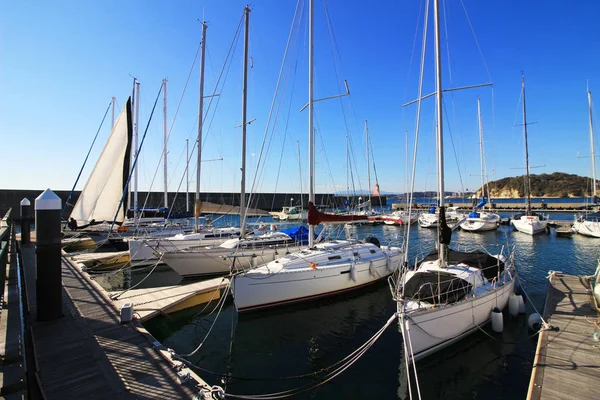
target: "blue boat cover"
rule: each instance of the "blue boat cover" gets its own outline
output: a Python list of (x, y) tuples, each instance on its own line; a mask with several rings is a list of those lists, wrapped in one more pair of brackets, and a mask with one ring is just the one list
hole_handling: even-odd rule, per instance
[(304, 226), (299, 226), (297, 227), (285, 230), (281, 230), (281, 231), (289, 236), (296, 242), (302, 244), (307, 244), (308, 242), (309, 233), (308, 229)]
[(475, 211), (471, 212), (468, 216), (470, 218), (479, 218), (479, 213)]
[(429, 211), (430, 214), (435, 214), (436, 210), (435, 207), (432, 207)]
[(482, 197), (481, 201), (477, 204), (476, 208), (482, 208), (486, 203), (487, 205), (487, 201), (485, 197), (486, 196)]

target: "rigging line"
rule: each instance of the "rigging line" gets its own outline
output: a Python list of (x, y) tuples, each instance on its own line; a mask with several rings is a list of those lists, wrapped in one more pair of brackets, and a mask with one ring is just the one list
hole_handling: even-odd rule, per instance
[(302, 16), (302, 8), (300, 6), (301, 0), (298, 0), (296, 6), (292, 20), (292, 24), (289, 31), (281, 66), (279, 71), (278, 78), (270, 108), (269, 113), (265, 127), (265, 131), (259, 154), (251, 187), (251, 193), (255, 193), (257, 183), (259, 167), (263, 164), (262, 161), (263, 152), (265, 151), (265, 146), (272, 117), (273, 119), (273, 112), (275, 108), (276, 101), (284, 70), (286, 60), (292, 39), (295, 23), (297, 20), (299, 8)]
[[(335, 53), (337, 53), (338, 58), (341, 65), (342, 72), (345, 74), (341, 58), (342, 60), (341, 56), (331, 21), (326, 2), (326, 0), (323, 0), (323, 4), (327, 23), (328, 35), (330, 43), (330, 50), (334, 71), (336, 78), (336, 82), (339, 93), (342, 93), (342, 88), (340, 85), (340, 78), (338, 73), (338, 69), (336, 64)], [(340, 105), (344, 121), (344, 125), (346, 130), (346, 134), (351, 138), (350, 133), (351, 132), (349, 126), (348, 119), (344, 105), (344, 101), (343, 97), (339, 97)], [(349, 94), (348, 97), (350, 104), (350, 108), (353, 109), (351, 99), (352, 98)], [(359, 180), (360, 176), (357, 177)]]
[[(414, 189), (415, 182), (418, 142), (420, 123), (421, 102), (423, 86), (426, 49), (427, 37), (427, 32), (429, 9), (429, 0), (426, 0), (425, 6), (421, 56), (419, 81), (417, 109), (415, 125), (415, 138), (413, 150), (413, 162), (411, 175), (410, 194), (410, 198), (408, 206), (408, 213), (409, 223), (412, 216)], [(408, 247), (410, 240), (410, 222), (404, 229), (405, 247)], [(404, 267), (408, 267), (408, 251), (405, 251), (404, 260)]]
[[(127, 189), (131, 180), (132, 175), (137, 164), (140, 152), (144, 143), (155, 109), (159, 98), (162, 92), (163, 87), (162, 82), (157, 95), (148, 121), (143, 135), (136, 154), (138, 155), (134, 160), (134, 162), (130, 170), (126, 185), (125, 186)], [(112, 231), (117, 217), (123, 204), (125, 198), (128, 194), (128, 190), (124, 190), (116, 212), (110, 227), (109, 231)]]
[(83, 162), (83, 164), (78, 174), (72, 189), (66, 201), (61, 213), (61, 219), (64, 212), (65, 212), (77, 184), (80, 178), (87, 161), (95, 143), (99, 133), (103, 125), (107, 115), (110, 109), (112, 101), (108, 106), (96, 133), (86, 156)]
[(468, 22), (470, 28), (474, 38), (479, 52), (483, 62), (485, 68), (488, 75), (489, 81), (491, 82), (493, 81), (491, 77), (491, 75), (488, 68), (480, 46), (472, 24), (465, 6), (463, 0), (460, 0), (463, 9)]
[[(275, 134), (275, 130), (279, 120), (281, 109), (283, 106), (283, 99), (287, 82), (290, 76), (291, 69), (289, 66), (285, 71), (282, 93), (278, 96), (279, 100), (277, 104), (277, 111), (276, 111), (273, 123), (269, 123), (271, 132), (268, 134), (269, 127), (267, 125), (264, 136), (269, 135), (268, 143), (265, 152), (263, 153), (268, 154), (272, 145)], [(258, 167), (255, 173), (256, 183), (253, 182), (251, 193), (251, 201), (254, 201), (265, 172), (267, 164), (266, 161), (260, 164), (260, 172), (258, 172)], [(284, 131), (284, 141), (281, 152), (280, 161), (278, 168), (276, 187), (277, 188), (279, 180), (279, 175), (283, 158), (283, 150), (288, 134), (292, 103), (290, 100)], [(300, 36), (297, 32), (301, 29), (299, 22), (296, 26), (296, 34), (293, 36), (295, 41), (292, 44), (292, 51), (295, 46), (297, 52), (296, 57), (296, 61), (294, 65), (294, 78), (296, 75), (300, 48), (297, 44)], [(292, 90), (290, 95), (290, 99), (292, 98), (295, 90), (295, 78), (292, 82)], [(302, 19), (302, 13), (297, 20), (298, 22)], [(273, 96), (277, 96), (278, 89)], [(282, 63), (285, 63), (285, 56)], [(275, 199), (274, 197), (273, 199), (272, 207)], [(301, 8), (301, 13), (304, 12)], [(292, 23), (292, 30), (294, 26)]]
[[(447, 122), (447, 129), (449, 132), (453, 150), (454, 155), (457, 166), (462, 192), (464, 192), (464, 186), (462, 176), (460, 169), (460, 162), (457, 154), (453, 136), (452, 131), (450, 127), (450, 121), (449, 121), (447, 113), (445, 113), (446, 118)], [(446, 110), (445, 103), (446, 102), (442, 102), (442, 107)], [(443, 198), (439, 201), (443, 202)]]

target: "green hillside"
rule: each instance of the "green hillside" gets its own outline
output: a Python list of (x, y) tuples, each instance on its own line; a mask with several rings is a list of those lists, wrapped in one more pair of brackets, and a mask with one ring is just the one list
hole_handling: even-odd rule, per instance
[[(579, 197), (590, 196), (592, 183), (590, 178), (567, 173), (556, 172), (551, 174), (531, 175), (531, 192), (532, 197)], [(489, 183), (491, 197), (523, 197), (525, 194), (524, 188), (525, 182), (524, 176), (503, 178)]]

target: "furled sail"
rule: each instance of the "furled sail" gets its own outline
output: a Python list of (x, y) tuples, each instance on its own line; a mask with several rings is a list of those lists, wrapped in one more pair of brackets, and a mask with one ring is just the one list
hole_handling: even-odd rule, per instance
[(124, 221), (127, 204), (122, 204), (119, 210), (119, 205), (126, 187), (129, 174), (131, 149), (132, 125), (131, 98), (129, 98), (114, 125), (112, 131), (92, 172), (71, 213), (71, 218), (75, 219), (79, 227), (106, 222), (111, 222), (116, 218), (115, 222), (119, 224)]

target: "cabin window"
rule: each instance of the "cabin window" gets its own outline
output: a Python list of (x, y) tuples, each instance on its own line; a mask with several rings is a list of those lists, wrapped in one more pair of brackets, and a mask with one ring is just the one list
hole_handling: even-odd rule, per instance
[(341, 259), (341, 256), (339, 255), (335, 255), (337, 256), (332, 256), (328, 257), (328, 260), (337, 260)]
[(370, 253), (373, 254), (377, 253), (376, 252), (376, 250), (370, 249)]
[(355, 252), (352, 254), (356, 257), (359, 257), (360, 256), (359, 252)]

